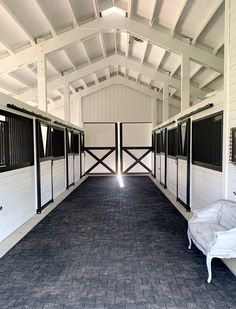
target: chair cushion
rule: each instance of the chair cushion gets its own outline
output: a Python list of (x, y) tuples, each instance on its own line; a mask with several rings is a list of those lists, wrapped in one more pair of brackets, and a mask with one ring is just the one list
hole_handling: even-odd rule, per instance
[(218, 224), (205, 222), (197, 222), (195, 223), (190, 223), (189, 225), (189, 229), (193, 238), (193, 242), (195, 240), (200, 246), (206, 250), (207, 250), (214, 239), (215, 232), (222, 231), (226, 230), (226, 228)]
[(229, 202), (229, 203), (224, 205), (222, 208), (221, 215), (219, 219), (219, 224), (226, 228), (228, 230), (236, 227), (236, 207), (234, 202), (234, 204)]

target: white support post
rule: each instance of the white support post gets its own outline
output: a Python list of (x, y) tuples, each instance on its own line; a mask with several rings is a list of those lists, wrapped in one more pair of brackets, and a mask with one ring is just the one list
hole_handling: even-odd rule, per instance
[(47, 101), (47, 80), (46, 73), (47, 69), (46, 62), (46, 58), (45, 54), (40, 54), (39, 58), (38, 56), (37, 67), (37, 72), (38, 98), (38, 109), (39, 109), (47, 113), (48, 112)]
[(162, 117), (163, 121), (163, 122), (169, 119), (169, 85), (167, 83), (163, 83), (163, 119)]
[(70, 89), (69, 84), (68, 82), (64, 84), (64, 121), (65, 119), (68, 123), (69, 122), (71, 121), (70, 110)]
[(152, 102), (153, 114), (153, 120), (152, 118), (153, 122), (153, 126), (154, 128), (157, 124), (157, 120), (158, 108), (158, 102), (156, 98), (152, 98)]
[(83, 127), (83, 123), (82, 110), (82, 98), (80, 94), (79, 95), (79, 91), (77, 94), (78, 102), (78, 125), (81, 127)]
[(185, 110), (190, 107), (190, 64), (189, 57), (182, 55), (181, 64), (181, 112)]

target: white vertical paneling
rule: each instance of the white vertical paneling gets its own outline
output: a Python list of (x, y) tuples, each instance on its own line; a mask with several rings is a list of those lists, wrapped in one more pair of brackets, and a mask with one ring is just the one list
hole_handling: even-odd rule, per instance
[[(230, 129), (236, 126), (236, 55), (236, 37), (235, 33), (236, 25), (236, 1), (231, 0), (230, 3), (229, 25), (229, 30), (226, 34), (228, 40), (228, 44), (225, 44), (227, 48), (225, 52), (225, 57), (227, 57), (226, 80), (227, 84), (226, 85), (226, 92), (228, 115), (227, 113), (228, 119), (228, 127), (226, 139), (226, 144), (229, 148), (229, 139)], [(227, 197), (228, 199), (236, 201), (236, 166), (228, 162), (228, 158), (226, 157), (227, 162), (228, 166), (227, 185)], [(227, 155), (229, 153), (226, 151)]]
[(74, 174), (75, 182), (80, 179), (80, 155), (76, 154), (74, 157)]
[(156, 157), (156, 177), (160, 182), (160, 154), (157, 154)]
[(165, 156), (166, 155), (162, 154), (160, 156), (160, 180), (162, 184), (165, 184), (165, 167), (166, 169), (165, 162)]
[(153, 103), (152, 98), (144, 94), (122, 85), (112, 85), (82, 98), (82, 107), (83, 121), (86, 122), (106, 121), (119, 122), (129, 121), (152, 122), (153, 120)]
[(74, 181), (74, 156), (72, 155), (68, 155), (68, 175), (69, 185), (71, 185)]
[(193, 165), (192, 168), (192, 202), (191, 209), (198, 209), (203, 208), (219, 199), (223, 199), (223, 176), (222, 172), (220, 172), (205, 168), (199, 166)]
[(179, 159), (178, 160), (178, 182), (178, 198), (183, 202), (186, 204), (187, 204), (187, 160)]
[(167, 189), (175, 196), (177, 196), (177, 163), (175, 158), (168, 157), (167, 160)]
[(0, 173), (0, 203), (3, 208), (0, 214), (0, 241), (7, 237), (11, 233), (33, 216), (36, 212), (35, 197), (35, 188), (34, 171), (34, 167), (32, 166), (30, 167), (22, 168), (7, 172)]
[(52, 161), (50, 160), (48, 161), (46, 161), (40, 162), (40, 171), (41, 189), (41, 206), (45, 205), (45, 204), (51, 200), (52, 200)]
[(53, 163), (53, 197), (54, 199), (58, 196), (65, 191), (66, 187), (65, 186), (65, 159), (63, 158), (64, 159), (54, 160)]

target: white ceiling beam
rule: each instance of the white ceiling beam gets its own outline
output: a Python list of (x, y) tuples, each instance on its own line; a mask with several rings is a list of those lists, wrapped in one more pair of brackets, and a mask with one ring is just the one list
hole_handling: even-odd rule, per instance
[(145, 41), (144, 44), (143, 54), (140, 62), (142, 65), (145, 59), (147, 49), (148, 45), (148, 41)]
[(1, 38), (0, 37), (0, 42), (9, 54), (12, 55), (14, 54), (14, 51), (11, 46), (7, 43)]
[(11, 88), (4, 83), (2, 82), (0, 82), (0, 89), (1, 89), (5, 92), (3, 93), (17, 95), (18, 93), (18, 91)]
[(165, 50), (163, 50), (162, 54), (159, 61), (156, 66), (155, 69), (158, 70), (164, 58), (167, 51)]
[(74, 71), (75, 69), (76, 71), (76, 67), (73, 62), (71, 58), (66, 50), (62, 50), (65, 56), (68, 60), (70, 63)]
[(93, 75), (95, 82), (97, 85), (99, 82), (99, 80), (97, 75), (95, 71), (95, 73)]
[(55, 37), (45, 41), (36, 46), (32, 46), (20, 52), (0, 60), (0, 74), (10, 72), (19, 67), (35, 61), (41, 52), (46, 54), (67, 47), (65, 46), (73, 45), (80, 41), (105, 30), (124, 29), (124, 30), (148, 41), (152, 44), (160, 46), (165, 49), (167, 49), (179, 54), (185, 54), (195, 61), (211, 68), (223, 74), (224, 66), (224, 61), (223, 59), (197, 47), (190, 45), (159, 30), (152, 28), (132, 19), (128, 19), (117, 14), (112, 14), (84, 24), (79, 27), (75, 28)]
[(96, 19), (97, 18), (101, 17), (100, 16), (99, 8), (97, 0), (93, 0), (93, 6)]
[(114, 45), (115, 53), (117, 53), (117, 33), (115, 29), (114, 34)]
[(194, 46), (195, 45), (196, 45), (198, 39), (201, 34), (208, 24), (219, 8), (223, 2), (225, 0), (214, 0), (214, 5), (211, 9), (208, 15), (207, 15), (205, 19), (201, 20), (201, 24), (199, 28), (195, 34), (195, 36), (194, 36), (191, 44)]
[[(70, 83), (81, 78), (85, 76), (90, 75), (103, 69), (110, 65), (114, 65), (118, 63), (122, 66), (126, 67), (133, 71), (147, 76), (153, 80), (156, 80), (162, 82), (168, 82), (169, 85), (177, 89), (181, 89), (181, 84), (180, 80), (158, 71), (156, 71), (149, 67), (141, 64), (136, 61), (122, 56), (118, 54), (114, 54), (110, 56), (93, 63), (92, 64), (75, 71), (53, 80), (48, 81), (48, 89), (49, 91), (54, 89), (59, 88), (66, 82)], [(35, 92), (37, 92), (37, 88), (34, 88), (21, 93), (18, 97), (22, 100), (28, 100), (35, 96)], [(200, 98), (204, 98), (207, 92), (196, 87), (191, 84), (191, 93), (192, 95)]]
[(10, 76), (17, 81), (27, 88), (33, 88), (33, 85), (31, 85), (27, 83), (18, 77), (13, 73), (10, 73), (9, 76)]
[(219, 45), (215, 47), (212, 52), (213, 55), (216, 55), (219, 51), (224, 45), (224, 38), (223, 41), (218, 44)]
[(76, 19), (75, 13), (71, 4), (71, 1), (70, 0), (66, 0), (68, 8), (72, 17), (73, 25), (74, 27), (78, 27), (78, 23), (77, 18)]
[(81, 45), (83, 49), (89, 65), (90, 63), (91, 65), (91, 61), (85, 46), (83, 41), (81, 41)]
[(43, 8), (42, 3), (39, 2), (39, 0), (35, 0), (35, 4), (36, 3), (38, 8), (42, 14), (48, 26), (53, 37), (57, 36), (57, 34), (52, 23), (51, 22), (47, 14), (45, 9)]
[(216, 79), (222, 74), (215, 72), (204, 81), (199, 84), (199, 88), (201, 89), (205, 87)]
[(154, 4), (153, 9), (150, 20), (149, 21), (149, 27), (152, 27), (155, 20), (155, 16), (157, 4), (157, 0), (155, 0)]
[(140, 73), (137, 73), (136, 81), (138, 84), (140, 77)]
[(108, 75), (108, 78), (111, 78), (109, 67), (109, 65), (106, 70)]
[(32, 45), (35, 45), (35, 40), (31, 33), (28, 30), (17, 17), (10, 9), (5, 3), (4, 1), (0, 0), (0, 5), (2, 8), (14, 22), (19, 29), (26, 35)]
[(133, 14), (133, 0), (128, 0), (128, 18), (132, 18)]
[(52, 68), (56, 71), (59, 76), (62, 76), (62, 72), (53, 64), (49, 58), (47, 58), (47, 61), (50, 66), (52, 66)]
[(99, 33), (99, 38), (102, 50), (103, 56), (105, 59), (106, 55), (106, 50), (104, 40), (103, 34), (101, 33)]
[(171, 36), (174, 36), (177, 25), (180, 19), (186, 5), (188, 1), (189, 0), (183, 0), (182, 4), (180, 5), (179, 10), (180, 11), (176, 12), (176, 18), (175, 22), (171, 31)]
[(83, 78), (81, 78), (80, 81), (84, 89), (88, 88), (88, 87)]

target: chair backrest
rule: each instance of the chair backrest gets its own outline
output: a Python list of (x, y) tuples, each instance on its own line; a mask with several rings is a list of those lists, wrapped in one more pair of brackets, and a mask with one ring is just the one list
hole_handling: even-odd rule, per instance
[(219, 224), (226, 228), (227, 229), (231, 229), (236, 227), (236, 203), (232, 201), (230, 201), (224, 200), (223, 202), (222, 200), (222, 205), (221, 214), (219, 218)]

